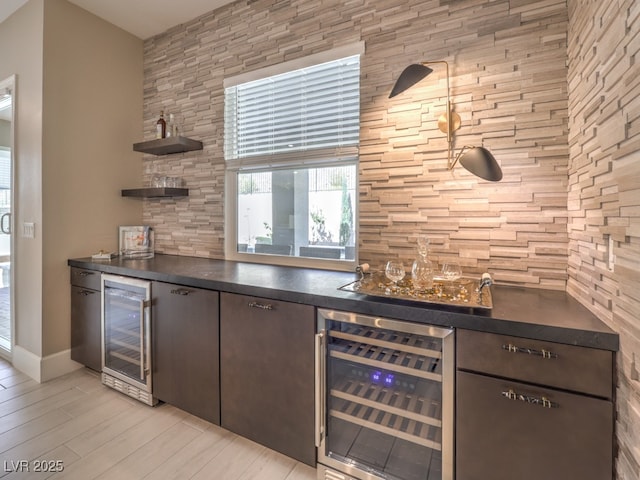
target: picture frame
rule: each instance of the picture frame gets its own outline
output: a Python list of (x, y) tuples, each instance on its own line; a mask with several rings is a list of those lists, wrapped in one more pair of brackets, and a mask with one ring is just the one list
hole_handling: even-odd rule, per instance
[(154, 233), (153, 228), (146, 226), (119, 226), (119, 254), (122, 258), (141, 259), (153, 258), (154, 254)]

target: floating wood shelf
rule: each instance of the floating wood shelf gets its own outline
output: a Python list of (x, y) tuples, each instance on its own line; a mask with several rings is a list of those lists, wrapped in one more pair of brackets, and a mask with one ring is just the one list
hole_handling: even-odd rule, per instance
[(196, 150), (202, 150), (203, 146), (202, 142), (185, 137), (179, 136), (171, 137), (135, 143), (133, 146), (133, 150), (145, 153), (152, 154), (157, 156)]
[(188, 196), (190, 191), (186, 188), (158, 187), (148, 187), (150, 188), (127, 189), (123, 189), (121, 193), (123, 197), (153, 198), (164, 197), (173, 197)]

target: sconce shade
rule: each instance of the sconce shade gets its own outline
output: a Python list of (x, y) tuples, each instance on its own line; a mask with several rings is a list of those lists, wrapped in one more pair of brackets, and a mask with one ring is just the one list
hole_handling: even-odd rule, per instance
[(402, 71), (395, 84), (389, 96), (391, 98), (403, 92), (422, 80), (434, 70), (424, 65), (418, 64), (411, 64)]
[(473, 147), (465, 153), (460, 156), (459, 161), (466, 170), (479, 177), (489, 181), (500, 181), (503, 176), (501, 169), (493, 155), (486, 149), (482, 147)]

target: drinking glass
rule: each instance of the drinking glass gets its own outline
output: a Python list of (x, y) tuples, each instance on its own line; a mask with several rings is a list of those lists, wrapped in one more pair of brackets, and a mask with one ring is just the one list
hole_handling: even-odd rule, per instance
[(397, 288), (397, 282), (401, 280), (405, 277), (405, 271), (403, 263), (400, 261), (392, 261), (387, 262), (385, 269), (385, 274), (387, 278), (393, 282), (395, 288)]
[(442, 276), (444, 280), (448, 282), (448, 284), (445, 288), (445, 292), (449, 294), (453, 297), (455, 297), (457, 293), (457, 288), (454, 282), (461, 278), (462, 274), (460, 265), (458, 263), (450, 262), (448, 263), (444, 263), (442, 269)]
[(443, 264), (442, 271), (442, 275), (445, 280), (450, 281), (454, 281), (460, 279), (462, 275), (461, 266), (457, 263), (449, 262)]

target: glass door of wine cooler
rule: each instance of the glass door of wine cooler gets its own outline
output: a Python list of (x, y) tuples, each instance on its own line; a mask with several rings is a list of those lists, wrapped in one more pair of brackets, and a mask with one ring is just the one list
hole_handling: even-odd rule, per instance
[(102, 333), (103, 337), (102, 348), (103, 372), (146, 392), (151, 392), (150, 321), (149, 311), (150, 299), (150, 282), (134, 279), (107, 275), (103, 275), (103, 326)]
[[(319, 370), (318, 401), (317, 412), (319, 479), (449, 480), (453, 479), (453, 330), (337, 311), (319, 310), (318, 335), (317, 339)], [(347, 474), (338, 477), (335, 471)]]

